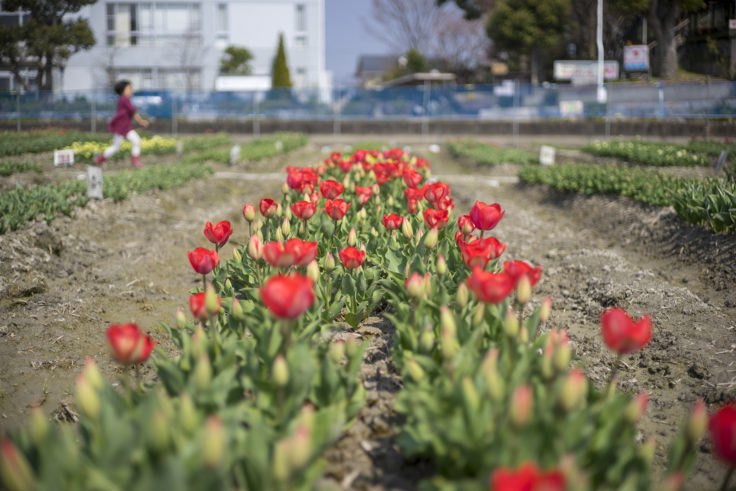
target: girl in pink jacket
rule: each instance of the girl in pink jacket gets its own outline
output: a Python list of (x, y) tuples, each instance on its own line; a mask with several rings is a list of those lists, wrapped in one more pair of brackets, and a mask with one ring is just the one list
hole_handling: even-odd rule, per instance
[(119, 151), (124, 139), (127, 139), (132, 145), (131, 162), (134, 167), (141, 167), (140, 158), (140, 152), (141, 140), (136, 131), (132, 129), (132, 119), (145, 128), (149, 126), (148, 122), (139, 116), (135, 107), (130, 101), (130, 97), (132, 93), (132, 84), (127, 80), (121, 80), (115, 84), (114, 88), (116, 93), (120, 96), (117, 104), (117, 112), (111, 119), (109, 123), (109, 129), (113, 134), (113, 144), (105, 150), (103, 154), (95, 157), (95, 163), (100, 166), (113, 155)]

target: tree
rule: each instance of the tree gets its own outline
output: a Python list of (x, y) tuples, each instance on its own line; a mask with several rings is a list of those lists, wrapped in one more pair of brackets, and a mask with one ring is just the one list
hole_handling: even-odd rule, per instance
[(482, 81), (485, 74), (483, 69), (487, 64), (490, 42), (485, 30), (483, 19), (466, 20), (460, 11), (456, 10), (444, 16), (437, 27), (432, 51), (442, 70), (454, 73), (457, 77), (456, 81), (460, 83), (470, 83)]
[(442, 10), (436, 5), (434, 0), (372, 0), (371, 16), (373, 21), (367, 26), (370, 33), (383, 41), (394, 53), (404, 53), (413, 49), (425, 54), (430, 51), (436, 27), (443, 15)]
[(253, 59), (253, 55), (247, 48), (231, 45), (226, 48), (223, 56), (220, 61), (220, 73), (228, 75), (249, 75), (252, 70), (249, 62)]
[(530, 59), (531, 80), (534, 85), (540, 81), (543, 54), (560, 46), (568, 22), (569, 6), (569, 0), (499, 0), (490, 15), (486, 26), (487, 34), (493, 41), (496, 47), (517, 55), (528, 55)]
[[(37, 82), (40, 90), (53, 90), (53, 69), (58, 68), (63, 70), (68, 60), (74, 53), (91, 48), (95, 43), (94, 35), (86, 20), (65, 18), (69, 14), (77, 13), (82, 7), (95, 3), (96, 0), (2, 0), (2, 10), (7, 11), (22, 11), (30, 14), (30, 20), (22, 26), (18, 25), (0, 27), (0, 40), (8, 39), (15, 46), (7, 46), (3, 41), (1, 51), (2, 61), (7, 63), (16, 78), (20, 80), (20, 71), (30, 65), (37, 70)], [(22, 82), (27, 90), (27, 85)]]
[(273, 62), (272, 69), (272, 88), (288, 88), (293, 86), (290, 78), (290, 74), (287, 62), (282, 32), (279, 36), (279, 41), (276, 55)]
[[(479, 19), (492, 11), (496, 2), (495, 0), (454, 0), (455, 4), (462, 10), (464, 11), (466, 20), (474, 20)], [(453, 0), (437, 0), (437, 4), (440, 6)]]

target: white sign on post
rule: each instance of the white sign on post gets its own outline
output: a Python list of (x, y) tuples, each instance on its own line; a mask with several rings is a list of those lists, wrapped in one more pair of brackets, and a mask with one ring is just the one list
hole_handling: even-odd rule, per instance
[(727, 150), (723, 150), (720, 154), (715, 166), (715, 170), (720, 170), (723, 166), (725, 163), (728, 156), (728, 152)]
[(240, 145), (235, 145), (231, 148), (230, 152), (230, 156), (229, 165), (232, 166), (236, 164), (237, 164), (240, 159), (241, 148)]
[(183, 153), (183, 143), (181, 140), (177, 140), (176, 143), (176, 155), (180, 158)]
[(554, 164), (555, 160), (555, 148), (547, 145), (542, 145), (540, 149), (540, 154), (539, 159), (541, 164), (545, 166), (550, 166)]
[(54, 166), (64, 166), (62, 167), (70, 166), (74, 164), (74, 151), (71, 149), (67, 149), (63, 150), (58, 150), (54, 151)]
[(627, 71), (647, 71), (649, 68), (649, 54), (647, 45), (630, 45), (628, 46), (624, 46), (624, 69)]
[(102, 169), (97, 166), (87, 166), (87, 197), (91, 199), (103, 199), (103, 182)]
[(281, 140), (277, 140), (274, 145), (277, 152), (281, 153), (283, 150), (284, 146), (282, 141)]

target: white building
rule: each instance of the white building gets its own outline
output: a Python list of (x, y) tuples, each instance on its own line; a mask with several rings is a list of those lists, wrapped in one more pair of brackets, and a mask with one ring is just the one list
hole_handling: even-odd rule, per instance
[(82, 91), (111, 87), (115, 80), (123, 78), (131, 80), (136, 89), (213, 90), (219, 70), (219, 61), (226, 46), (234, 45), (248, 48), (254, 56), (251, 63), (253, 75), (261, 79), (270, 76), (272, 61), (276, 53), (279, 34), (283, 33), (292, 82), (296, 88), (329, 90), (330, 81), (325, 68), (325, 13), (324, 0), (202, 0), (189, 2), (164, 0), (132, 1), (100, 1), (80, 11), (79, 15), (87, 18), (97, 41), (96, 47), (72, 56), (55, 86), (66, 91)]

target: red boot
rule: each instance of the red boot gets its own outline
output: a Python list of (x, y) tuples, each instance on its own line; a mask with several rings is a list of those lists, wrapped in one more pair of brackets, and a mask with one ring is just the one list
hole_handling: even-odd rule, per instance
[(96, 165), (101, 166), (107, 160), (104, 155), (105, 154), (100, 154), (94, 158), (94, 161)]
[(132, 166), (138, 168), (142, 167), (142, 165), (140, 161), (140, 156), (131, 156), (131, 162)]

